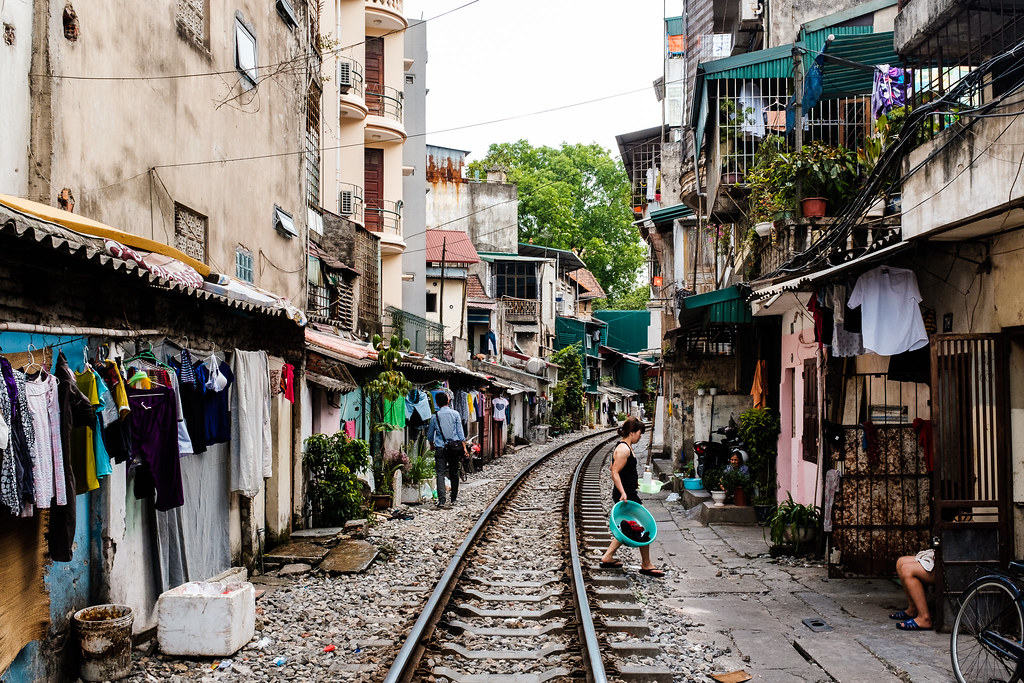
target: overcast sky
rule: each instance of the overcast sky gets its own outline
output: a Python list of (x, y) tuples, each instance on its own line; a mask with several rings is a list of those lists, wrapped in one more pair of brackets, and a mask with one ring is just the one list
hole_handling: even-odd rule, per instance
[[(533, 146), (596, 142), (617, 155), (616, 135), (661, 124), (661, 111), (651, 83), (662, 74), (663, 0), (517, 0), (513, 2), (481, 1), (427, 23), (428, 57), (426, 70), (427, 98), (427, 143), (471, 151), (470, 160), (483, 157), (491, 143), (527, 139)], [(468, 0), (404, 0), (404, 12), (409, 19), (428, 19), (464, 4)], [(601, 101), (482, 126), (465, 126), (559, 107), (607, 97)], [(617, 97), (608, 97), (631, 91), (639, 91)]]

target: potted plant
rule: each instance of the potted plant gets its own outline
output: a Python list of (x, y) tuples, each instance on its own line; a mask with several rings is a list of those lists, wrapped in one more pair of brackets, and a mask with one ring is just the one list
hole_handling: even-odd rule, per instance
[(712, 388), (715, 383), (710, 380), (700, 380), (696, 382), (695, 387), (698, 396), (704, 396), (710, 388)]
[(766, 519), (770, 507), (774, 506), (776, 498), (776, 461), (780, 424), (778, 416), (773, 410), (766, 408), (750, 408), (739, 415), (738, 434), (749, 456), (748, 465), (751, 472), (755, 497), (754, 504), (761, 522)]
[(722, 472), (718, 470), (714, 470), (706, 468), (701, 479), (703, 488), (710, 493), (717, 491), (725, 492), (721, 487)]
[(746, 172), (745, 180), (750, 191), (748, 198), (749, 218), (752, 223), (758, 224), (785, 219), (792, 216), (796, 208), (793, 170), (790, 155), (786, 154), (786, 142), (784, 137), (775, 134), (765, 137), (755, 153), (753, 162)]
[(417, 440), (407, 443), (406, 452), (410, 454), (409, 463), (403, 475), (402, 502), (406, 504), (411, 504), (420, 502), (422, 498), (430, 496), (432, 489), (429, 485), (435, 475), (435, 465), (434, 460), (426, 446), (426, 439), (421, 436)]
[(789, 492), (787, 500), (779, 504), (769, 517), (765, 531), (773, 546), (791, 545), (797, 554), (801, 545), (813, 541), (816, 537), (821, 520), (821, 509), (813, 504), (807, 505), (796, 503)]
[(312, 522), (317, 525), (333, 525), (365, 516), (367, 485), (356, 475), (361, 471), (366, 470), (370, 463), (369, 448), (366, 441), (350, 438), (340, 431), (332, 435), (314, 434), (306, 439), (303, 463), (308, 473), (307, 484), (308, 497), (312, 507)]
[(827, 145), (820, 141), (814, 141), (792, 156), (792, 165), (795, 175), (802, 183), (801, 209), (805, 217), (821, 217), (825, 215), (827, 203), (831, 200), (834, 206), (845, 200), (855, 188), (857, 177), (856, 157), (852, 152), (844, 148)]
[(750, 476), (743, 472), (730, 468), (725, 470), (721, 477), (721, 487), (726, 493), (727, 499), (731, 499), (734, 505), (745, 507), (749, 505), (749, 494), (752, 487), (752, 482)]

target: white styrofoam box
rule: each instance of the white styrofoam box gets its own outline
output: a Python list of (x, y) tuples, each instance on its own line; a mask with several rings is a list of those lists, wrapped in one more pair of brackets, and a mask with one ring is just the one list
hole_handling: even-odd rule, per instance
[(190, 582), (165, 592), (160, 596), (157, 604), (158, 620), (157, 636), (160, 650), (165, 654), (195, 656), (230, 656), (251, 640), (255, 629), (255, 592), (252, 583)]

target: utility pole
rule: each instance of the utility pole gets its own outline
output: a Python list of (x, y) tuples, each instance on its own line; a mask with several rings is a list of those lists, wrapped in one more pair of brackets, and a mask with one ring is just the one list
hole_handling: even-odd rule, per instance
[[(794, 47), (792, 51), (793, 61), (794, 91), (794, 153), (799, 154), (802, 150), (803, 145), (802, 126), (802, 119), (803, 115), (802, 100), (804, 88), (802, 52), (801, 48)], [(796, 203), (796, 215), (802, 218), (802, 213), (800, 201), (803, 197), (802, 179), (798, 174), (794, 180), (794, 188)]]
[(439, 315), (439, 322), (442, 328), (442, 345), (445, 340), (446, 333), (443, 316), (444, 316), (444, 295), (445, 273), (446, 241), (446, 236), (443, 238), (441, 259), (440, 282), (440, 288), (438, 309)]

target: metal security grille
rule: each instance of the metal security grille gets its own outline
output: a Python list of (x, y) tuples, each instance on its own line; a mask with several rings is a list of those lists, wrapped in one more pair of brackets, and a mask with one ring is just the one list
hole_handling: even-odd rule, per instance
[(183, 206), (175, 204), (175, 247), (189, 256), (201, 262), (206, 263), (207, 243), (207, 218)]
[(396, 334), (402, 338), (410, 340), (412, 350), (434, 357), (442, 358), (444, 349), (444, 328), (440, 323), (436, 323), (414, 314), (389, 305), (385, 310), (384, 323), (384, 336), (389, 339), (391, 335)]
[(941, 538), (936, 589), (958, 595), (974, 576), (977, 563), (1006, 565), (1012, 554), (1011, 501), (1008, 390), (1008, 364), (1006, 339), (997, 334), (951, 335), (933, 336), (932, 361), (933, 408), (935, 417), (935, 465), (933, 480), (937, 518), (935, 534)]
[(358, 306), (358, 318), (361, 331), (370, 334), (378, 332), (381, 326), (380, 262), (379, 241), (358, 229), (356, 235), (356, 258), (361, 275), (359, 285), (360, 290)]
[(322, 93), (320, 87), (311, 83), (307, 97), (306, 149), (307, 201), (308, 205), (315, 208), (320, 206), (321, 179), (320, 174), (321, 163), (320, 154), (321, 97)]
[[(836, 446), (831, 465), (840, 475), (832, 512), (833, 526), (829, 575), (892, 576), (896, 559), (928, 547), (931, 530), (930, 500), (931, 496), (931, 478), (925, 449), (919, 443), (914, 421), (930, 419), (928, 385), (893, 380), (885, 373), (859, 373), (842, 378), (838, 400), (834, 401), (831, 419), (835, 426), (825, 430), (826, 453)], [(841, 363), (843, 359), (833, 359), (831, 363)]]
[(206, 31), (205, 8), (206, 0), (178, 0), (175, 15), (177, 25), (181, 35), (189, 40), (199, 47), (205, 47), (206, 41)]

